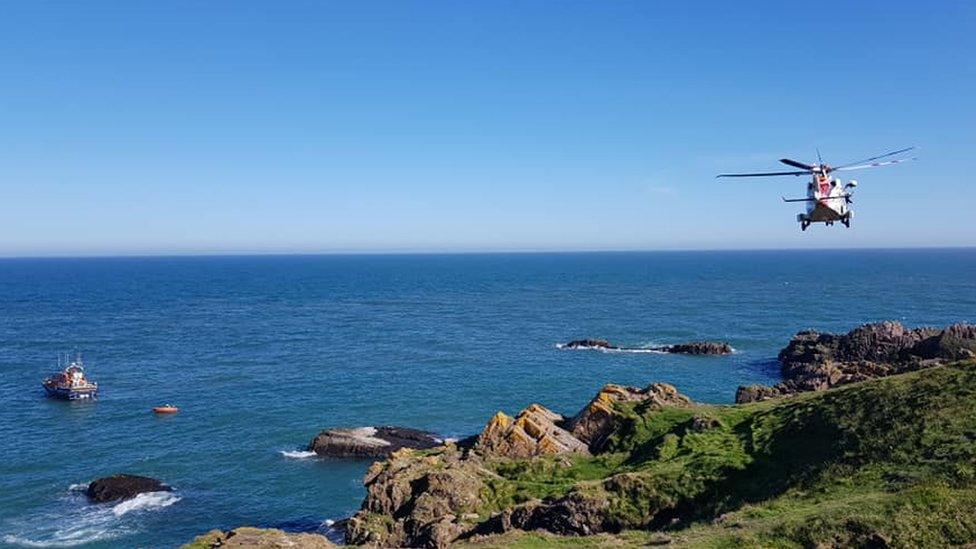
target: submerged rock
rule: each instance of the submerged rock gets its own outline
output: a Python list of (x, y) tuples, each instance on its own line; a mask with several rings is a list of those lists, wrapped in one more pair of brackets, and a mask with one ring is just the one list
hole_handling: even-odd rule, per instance
[(563, 417), (538, 404), (532, 404), (513, 418), (501, 412), (492, 417), (478, 438), (474, 449), (483, 455), (513, 458), (527, 458), (540, 455), (562, 454), (567, 453), (588, 454), (587, 445), (576, 438), (568, 431), (559, 426), (563, 421)]
[(99, 503), (133, 498), (139, 494), (148, 492), (171, 491), (172, 488), (153, 478), (143, 476), (124, 474), (118, 474), (113, 476), (98, 479), (90, 483), (86, 491), (86, 495), (91, 501)]
[(297, 549), (319, 549), (336, 547), (325, 536), (309, 533), (289, 533), (276, 529), (265, 529), (249, 527), (242, 527), (226, 532), (215, 530), (196, 538), (182, 549), (237, 548), (270, 549), (292, 548)]
[(432, 433), (403, 427), (383, 426), (381, 427), (365, 427), (346, 429), (330, 429), (322, 431), (310, 442), (308, 449), (321, 456), (345, 458), (368, 458), (385, 457), (402, 448), (427, 449), (440, 445), (443, 441)]

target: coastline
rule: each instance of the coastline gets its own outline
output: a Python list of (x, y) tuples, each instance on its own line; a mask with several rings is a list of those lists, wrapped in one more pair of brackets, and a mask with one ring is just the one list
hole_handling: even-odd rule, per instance
[[(444, 547), (454, 544), (480, 546), (518, 545), (550, 536), (571, 536), (572, 545), (586, 545), (590, 536), (602, 536), (596, 543), (637, 544), (637, 540), (698, 546), (704, 538), (725, 539), (742, 524), (736, 516), (750, 506), (790, 498), (803, 500), (805, 483), (833, 485), (841, 475), (869, 482), (878, 468), (894, 470), (901, 466), (873, 450), (895, 442), (890, 432), (914, 432), (921, 423), (912, 414), (942, 418), (944, 405), (963, 415), (976, 413), (969, 393), (976, 388), (976, 326), (958, 325), (942, 329), (907, 329), (894, 322), (861, 326), (840, 337), (799, 332), (779, 356), (788, 382), (809, 374), (809, 368), (797, 368), (798, 361), (826, 371), (823, 383), (802, 385), (794, 392), (724, 407), (694, 403), (669, 385), (653, 384), (644, 389), (607, 385), (575, 417), (564, 417), (534, 404), (513, 417), (498, 412), (476, 438), (423, 450), (404, 448), (373, 464), (366, 476), (367, 495), (360, 512), (344, 523), (347, 544), (388, 547)], [(883, 527), (874, 516), (867, 531), (839, 523), (827, 529), (835, 544), (886, 544), (904, 531)], [(871, 410), (895, 404), (896, 424), (863, 416)], [(904, 394), (929, 395), (926, 404), (897, 404)], [(846, 364), (857, 367), (857, 376), (837, 377), (829, 373)], [(811, 532), (796, 531), (779, 537), (800, 542)], [(868, 461), (848, 471), (852, 451)], [(858, 437), (836, 445), (846, 429), (855, 429)], [(773, 534), (755, 526), (753, 543)], [(756, 473), (764, 477), (759, 493), (749, 484)], [(868, 359), (886, 360), (887, 369), (870, 368)], [(913, 533), (918, 541), (937, 534), (930, 529)], [(216, 547), (200, 537), (192, 547)], [(828, 414), (830, 428), (824, 433), (821, 414)], [(976, 495), (976, 484), (957, 497)], [(940, 478), (937, 468), (926, 474), (926, 479)], [(969, 443), (962, 452), (976, 453), (976, 444)], [(931, 387), (942, 387), (943, 395), (931, 394)], [(976, 537), (975, 521), (968, 535)], [(913, 454), (925, 448), (905, 448)]]

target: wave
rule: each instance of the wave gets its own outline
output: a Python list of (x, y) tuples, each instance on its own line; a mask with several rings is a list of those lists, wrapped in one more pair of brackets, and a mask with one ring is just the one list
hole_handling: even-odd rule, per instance
[(140, 522), (137, 517), (143, 514), (170, 506), (182, 498), (171, 492), (154, 492), (139, 494), (134, 498), (112, 505), (88, 503), (79, 493), (84, 485), (70, 485), (70, 493), (53, 503), (53, 507), (36, 515), (27, 516), (5, 522), (8, 532), (2, 539), (2, 545), (29, 547), (69, 547), (109, 541), (140, 531)]
[(656, 354), (669, 354), (662, 349), (663, 345), (650, 345), (642, 347), (613, 347), (583, 346), (569, 347), (565, 344), (559, 343), (555, 345), (555, 348), (563, 350), (590, 351), (596, 351), (604, 353), (615, 353)]
[(181, 499), (172, 492), (164, 491), (158, 492), (150, 492), (138, 494), (136, 497), (126, 500), (112, 507), (112, 512), (116, 517), (120, 517), (132, 511), (139, 511), (155, 509), (167, 507), (177, 502)]
[(302, 450), (280, 450), (279, 453), (286, 458), (293, 459), (306, 459), (316, 457), (317, 455), (315, 452)]
[(346, 531), (344, 522), (337, 523), (337, 521), (331, 519), (327, 519), (321, 523), (321, 525), (317, 531), (335, 544), (342, 545), (345, 543), (345, 535)]
[(88, 483), (77, 483), (69, 485), (68, 490), (71, 492), (86, 491), (89, 485)]
[[(556, 343), (555, 348), (562, 350), (589, 351), (596, 351), (604, 353), (623, 353), (646, 354), (682, 354), (680, 353), (671, 353), (665, 349), (670, 345), (656, 344), (648, 344), (637, 347), (616, 347), (580, 346), (570, 347), (563, 343)], [(732, 354), (737, 354), (741, 352), (733, 347), (731, 350)]]
[(433, 437), (433, 440), (439, 444), (457, 443), (460, 437), (447, 436), (449, 437)]
[(78, 529), (74, 533), (49, 540), (33, 539), (11, 535), (4, 536), (3, 540), (4, 544), (26, 547), (68, 547), (115, 539), (122, 534), (118, 533), (97, 531), (88, 532), (83, 529)]

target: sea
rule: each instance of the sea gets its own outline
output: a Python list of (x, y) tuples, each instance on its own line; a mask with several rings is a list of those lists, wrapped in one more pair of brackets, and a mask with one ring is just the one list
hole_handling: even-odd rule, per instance
[[(891, 319), (912, 326), (976, 321), (976, 249), (933, 249), (921, 250), (766, 251), (411, 255), (329, 255), (0, 259), (0, 545), (34, 547), (176, 547), (209, 530), (247, 525), (329, 533), (332, 522), (354, 514), (364, 497), (362, 478), (369, 461), (315, 458), (304, 450), (317, 432), (330, 427), (397, 425), (429, 430), (450, 438), (474, 434), (498, 409), (511, 414), (538, 402), (562, 414), (574, 414), (607, 382), (636, 385), (667, 381), (700, 402), (729, 404), (739, 384), (774, 383), (780, 378), (775, 355), (799, 329), (845, 332), (861, 323)], [(40, 382), (56, 368), (59, 354), (80, 352), (101, 393), (95, 402), (63, 402), (46, 398)], [(701, 339), (729, 341), (736, 353), (722, 357), (691, 357), (648, 352), (608, 352), (558, 349), (556, 345), (576, 338), (604, 338), (626, 347), (648, 347)], [(149, 475), (172, 485), (173, 492), (147, 494), (116, 504), (88, 504), (83, 489), (92, 479), (117, 473)], [(177, 415), (158, 417), (150, 409), (169, 402), (181, 408)]]

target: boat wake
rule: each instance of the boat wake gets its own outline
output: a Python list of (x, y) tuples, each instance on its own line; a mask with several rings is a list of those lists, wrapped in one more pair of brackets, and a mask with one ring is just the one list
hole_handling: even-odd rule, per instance
[(290, 459), (307, 459), (312, 458), (317, 456), (316, 452), (311, 451), (299, 450), (280, 450), (279, 453), (284, 457)]
[(72, 484), (63, 496), (53, 503), (51, 507), (38, 513), (5, 522), (2, 544), (25, 547), (69, 547), (113, 540), (141, 531), (140, 518), (151, 512), (171, 506), (182, 498), (171, 492), (154, 492), (140, 494), (134, 498), (115, 504), (92, 504), (87, 502), (82, 493), (88, 484)]

